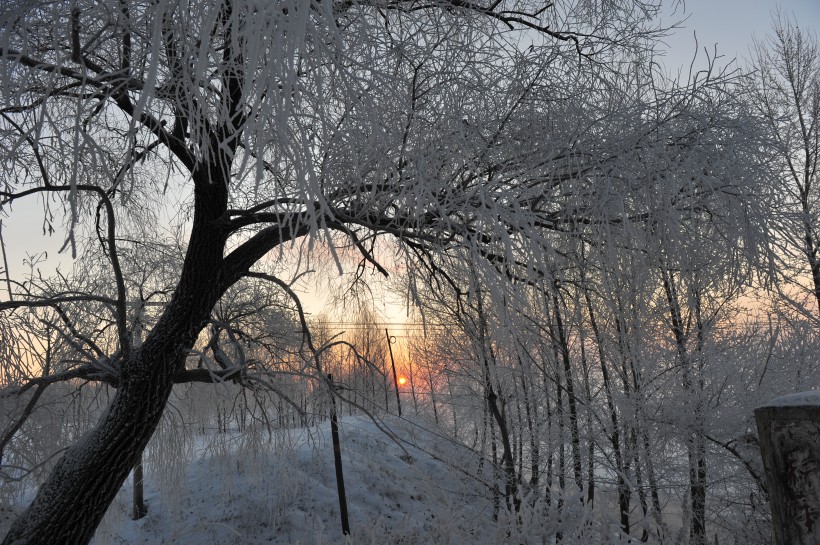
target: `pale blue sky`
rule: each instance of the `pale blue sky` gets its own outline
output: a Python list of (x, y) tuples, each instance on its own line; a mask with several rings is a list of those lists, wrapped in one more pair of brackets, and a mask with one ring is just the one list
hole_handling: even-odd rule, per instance
[(727, 62), (735, 57), (742, 67), (749, 55), (749, 49), (753, 35), (762, 40), (771, 28), (772, 14), (778, 7), (785, 13), (793, 14), (799, 26), (817, 34), (820, 29), (820, 0), (786, 0), (782, 1), (768, 0), (688, 0), (680, 3), (676, 13), (671, 13), (676, 2), (666, 2), (664, 25), (686, 18), (682, 28), (667, 38), (668, 52), (664, 62), (669, 70), (676, 72), (681, 65), (688, 66), (695, 51), (694, 33), (696, 33), (701, 57), (705, 46), (711, 53), (716, 43), (718, 53), (724, 55)]

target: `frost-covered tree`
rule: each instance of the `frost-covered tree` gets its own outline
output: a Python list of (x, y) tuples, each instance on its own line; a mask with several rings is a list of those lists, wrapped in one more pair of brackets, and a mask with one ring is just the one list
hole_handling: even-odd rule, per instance
[[(733, 318), (740, 295), (754, 277), (756, 263), (765, 263), (766, 254), (754, 252), (766, 234), (766, 204), (771, 197), (764, 157), (757, 155), (762, 140), (738, 89), (739, 80), (726, 74), (695, 73), (687, 85), (676, 85), (640, 68), (614, 76), (609, 86), (578, 100), (584, 104), (552, 104), (550, 113), (566, 121), (561, 134), (592, 159), (581, 163), (584, 168), (561, 184), (539, 186), (541, 196), (559, 211), (562, 229), (533, 229), (526, 235), (543, 239), (539, 261), (509, 260), (477, 243), (461, 261), (440, 259), (428, 267), (431, 290), (441, 297), (436, 302), (420, 297), (433, 319), (448, 319), (440, 304), (474, 313), (473, 324), (487, 323), (490, 327), (468, 327), (453, 317), (446, 326), (484, 349), (496, 369), (514, 377), (526, 369), (526, 389), (509, 380), (507, 394), (522, 404), (525, 423), (530, 392), (546, 422), (529, 447), (537, 461), (531, 465), (530, 486), (551, 481), (558, 485), (545, 494), (584, 492), (588, 502), (594, 498), (596, 470), (610, 473), (597, 484), (617, 497), (622, 531), (669, 537), (670, 527), (662, 512), (672, 489), (679, 493), (687, 531), (691, 544), (706, 540), (711, 467), (707, 443), (713, 422), (708, 402), (711, 385), (705, 377), (727, 372), (716, 356), (724, 328)], [(465, 361), (483, 362), (479, 350)], [(488, 300), (478, 313), (478, 296)], [(499, 273), (512, 281), (498, 284)], [(518, 468), (524, 455), (515, 453)]]
[[(516, 2), (321, 0), (307, 2), (74, 0), (49, 3), (12, 2), (0, 10), (0, 154), (4, 168), (0, 204), (6, 210), (22, 199), (40, 198), (45, 206), (44, 224), (52, 229), (54, 207), (64, 210), (65, 248), (84, 260), (90, 238), (108, 272), (92, 287), (82, 275), (59, 283), (17, 282), (0, 310), (13, 314), (74, 306), (72, 312), (93, 313), (105, 326), (79, 330), (69, 316), (60, 333), (90, 361), (59, 378), (104, 379), (118, 386), (110, 404), (94, 428), (63, 455), (27, 510), (17, 518), (3, 543), (86, 543), (158, 425), (175, 382), (228, 379), (247, 368), (229, 319), (215, 322), (231, 297), (265, 280), (291, 297), (289, 284), (263, 268), (262, 262), (286, 260), (296, 240), (307, 238), (334, 254), (338, 245), (355, 249), (364, 264), (386, 273), (373, 252), (376, 241), (387, 237), (419, 267), (416, 282), (437, 271), (437, 256), (457, 256), (468, 248), (488, 299), (499, 305), (505, 283), (540, 282), (562, 254), (555, 236), (583, 236), (636, 222), (659, 221), (634, 194), (658, 179), (659, 198), (670, 199), (668, 211), (696, 210), (726, 218), (725, 226), (753, 248), (755, 225), (745, 219), (756, 171), (735, 160), (747, 145), (738, 138), (724, 162), (704, 167), (697, 150), (712, 156), (743, 122), (726, 106), (727, 88), (709, 74), (669, 93), (646, 83), (641, 100), (617, 73), (642, 65), (653, 34), (654, 4), (635, 0)], [(133, 342), (133, 315), (144, 296), (123, 264), (124, 247), (143, 235), (145, 223), (157, 222), (174, 194), (183, 208), (184, 258), (171, 268), (171, 280), (140, 343)], [(211, 350), (218, 366), (198, 369), (196, 353), (214, 339), (226, 339), (237, 358)], [(691, 175), (666, 179), (662, 172), (685, 159)], [(728, 171), (743, 175), (734, 183), (719, 183)]]
[[(817, 229), (820, 212), (818, 189), (818, 174), (820, 167), (820, 50), (816, 36), (779, 11), (774, 18), (772, 32), (764, 40), (756, 41), (752, 53), (753, 70), (749, 80), (749, 89), (752, 100), (771, 138), (766, 149), (774, 158), (773, 165), (775, 182), (779, 195), (779, 239), (782, 243), (780, 253), (787, 283), (803, 286), (812, 300), (809, 314), (816, 316), (820, 309), (820, 236)], [(807, 270), (809, 274), (808, 282), (801, 281)], [(796, 297), (791, 291), (787, 296)]]

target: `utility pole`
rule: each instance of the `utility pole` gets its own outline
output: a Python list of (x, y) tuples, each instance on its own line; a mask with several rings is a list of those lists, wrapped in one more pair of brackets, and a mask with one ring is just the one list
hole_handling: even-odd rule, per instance
[(397, 400), (398, 414), (401, 418), (402, 415), (398, 380), (395, 364), (392, 348), (392, 344), (395, 338), (391, 338), (387, 328), (385, 328), (385, 332), (387, 339), (388, 346), (391, 360), (394, 382), (395, 391)]
[(330, 413), (332, 441), (333, 445), (335, 469), (339, 502), (342, 530), (344, 535), (350, 535), (350, 530), (346, 497), (343, 473), (340, 442), (339, 437), (336, 408), (335, 389), (333, 381), (332, 374), (328, 374), (327, 377), (331, 392), (331, 409)]

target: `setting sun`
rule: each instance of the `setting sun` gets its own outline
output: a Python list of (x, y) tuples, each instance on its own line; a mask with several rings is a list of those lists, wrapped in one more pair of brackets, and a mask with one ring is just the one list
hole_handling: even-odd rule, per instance
[(400, 377), (398, 380), (398, 384), (402, 386), (406, 384), (407, 380), (405, 377)]

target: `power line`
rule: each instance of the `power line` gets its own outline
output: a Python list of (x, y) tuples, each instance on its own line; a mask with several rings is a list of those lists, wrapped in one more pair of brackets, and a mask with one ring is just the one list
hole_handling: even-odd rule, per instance
[(352, 322), (340, 322), (315, 322), (313, 327), (326, 327), (330, 329), (342, 329), (348, 331), (373, 331), (374, 333), (387, 328), (392, 334), (396, 333), (420, 333), (432, 331), (440, 331), (448, 328), (444, 325), (437, 325), (412, 323), (408, 324), (379, 322), (363, 324)]

